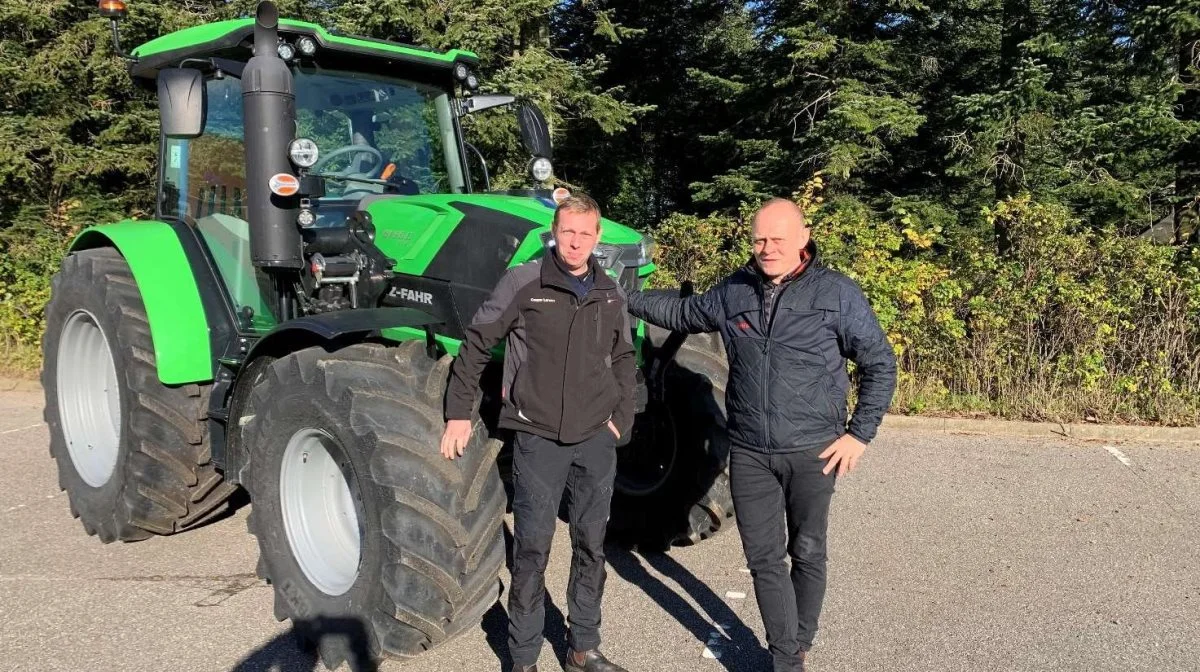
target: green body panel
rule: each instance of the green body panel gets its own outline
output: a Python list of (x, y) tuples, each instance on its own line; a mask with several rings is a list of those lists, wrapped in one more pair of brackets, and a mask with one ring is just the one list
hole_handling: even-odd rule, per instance
[[(281, 31), (292, 29), (314, 34), (328, 45), (351, 47), (375, 52), (382, 57), (398, 55), (427, 60), (433, 63), (449, 64), (461, 59), (476, 61), (478, 56), (471, 51), (456, 50), (440, 53), (397, 44), (331, 34), (319, 25), (295, 20), (284, 19), (279, 22)], [(203, 47), (206, 43), (219, 41), (239, 31), (253, 29), (254, 20), (249, 18), (223, 21), (188, 28), (165, 35), (150, 41), (134, 49), (132, 56), (143, 58), (166, 52)]]
[[(542, 250), (541, 234), (549, 230), (553, 219), (553, 210), (535, 198), (487, 194), (439, 194), (396, 197), (376, 201), (367, 207), (376, 228), (376, 244), (385, 255), (397, 260), (396, 271), (412, 275), (422, 275), (462, 218), (462, 213), (453, 207), (453, 203), (462, 203), (504, 212), (530, 221), (538, 226), (520, 244), (510, 265), (518, 265), (538, 256)], [(613, 244), (635, 244), (643, 237), (636, 231), (607, 219), (602, 219), (601, 242)]]
[(111, 246), (117, 248), (128, 263), (144, 302), (153, 342), (159, 380), (169, 385), (212, 381), (214, 365), (210, 344), (208, 325), (197, 285), (185, 253), (176, 233), (165, 222), (125, 220), (121, 222), (87, 228), (72, 242), (71, 251)]

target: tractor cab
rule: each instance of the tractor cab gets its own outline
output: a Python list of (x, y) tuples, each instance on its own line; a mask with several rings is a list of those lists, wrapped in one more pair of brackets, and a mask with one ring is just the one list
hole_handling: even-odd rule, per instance
[[(225, 21), (176, 31), (135, 48), (129, 58), (133, 77), (157, 86), (162, 130), (158, 217), (183, 223), (201, 235), (231, 302), (240, 333), (260, 334), (292, 318), (354, 308), (405, 307), (427, 311), (440, 320), (439, 335), (461, 339), (464, 317), (469, 318), (508, 267), (542, 253), (555, 201), (548, 185), (553, 172), (546, 119), (536, 106), (507, 95), (479, 95), (478, 56), (468, 51), (436, 52), (389, 42), (339, 35), (315, 24), (278, 18), (274, 5), (263, 2), (256, 18)], [(468, 114), (513, 106), (529, 160), (530, 189), (492, 192), (484, 156), (464, 139), (461, 121)], [(650, 270), (647, 240), (615, 223), (605, 221), (604, 257), (632, 290)], [(478, 178), (469, 171), (472, 164), (481, 168)]]
[[(364, 198), (377, 195), (462, 194), (473, 192), (468, 159), (478, 156), (481, 173), (475, 183), (487, 188), (486, 163), (463, 138), (460, 119), (467, 114), (516, 102), (512, 96), (475, 96), (477, 58), (468, 51), (437, 53), (389, 43), (332, 35), (316, 24), (280, 20), (276, 53), (291, 73), (295, 129), (287, 154), (298, 175), (314, 178), (309, 184), (320, 186), (320, 209), (313, 208), (314, 225), (339, 224)], [(161, 215), (196, 220), (213, 213), (235, 215), (246, 206), (246, 141), (242, 79), (247, 60), (253, 55), (253, 20), (243, 19), (178, 31), (135, 48), (132, 74), (147, 81), (159, 80), (164, 70), (186, 68), (200, 73), (204, 109), (202, 132), (195, 137), (167, 137), (163, 149), (163, 185), (160, 201)], [(526, 102), (520, 115), (527, 138), (548, 138), (543, 115)], [(550, 178), (549, 142), (532, 146), (531, 175), (540, 183)], [(177, 99), (161, 101), (164, 116), (178, 115), (195, 102), (187, 98), (181, 111)]]

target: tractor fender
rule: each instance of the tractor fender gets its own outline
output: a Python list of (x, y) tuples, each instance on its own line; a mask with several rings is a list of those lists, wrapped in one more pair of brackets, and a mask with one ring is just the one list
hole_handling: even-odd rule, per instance
[(346, 310), (297, 318), (278, 325), (254, 344), (242, 362), (235, 377), (223, 374), (217, 385), (222, 399), (232, 387), (228, 410), (211, 410), (210, 417), (222, 419), (219, 423), (210, 426), (210, 434), (213, 438), (213, 459), (222, 465), (227, 478), (240, 483), (248, 449), (243, 443), (240, 429), (253, 414), (251, 399), (254, 388), (264, 380), (267, 370), (275, 360), (310, 347), (336, 348), (378, 338), (384, 329), (401, 328), (423, 329), (426, 334), (426, 347), (431, 357), (436, 358), (439, 353), (432, 329), (443, 321), (415, 308), (371, 308)]
[(278, 325), (254, 344), (245, 360), (246, 364), (263, 356), (278, 358), (307, 347), (336, 345), (380, 337), (382, 330), (396, 328), (413, 328), (426, 330), (427, 344), (432, 343), (434, 326), (444, 324), (442, 320), (423, 311), (411, 308), (366, 308), (345, 310), (297, 318)]
[(160, 221), (126, 220), (120, 222), (90, 227), (81, 232), (70, 245), (69, 252), (105, 247), (115, 247), (128, 263), (146, 309), (159, 379), (166, 386), (213, 381), (215, 363), (212, 351), (209, 325), (194, 272), (177, 233), (170, 224)]

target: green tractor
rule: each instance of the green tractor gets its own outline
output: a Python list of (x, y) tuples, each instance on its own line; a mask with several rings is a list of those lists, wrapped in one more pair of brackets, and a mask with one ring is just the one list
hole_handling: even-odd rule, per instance
[[(78, 235), (54, 280), (45, 333), (43, 380), (51, 447), (73, 515), (104, 542), (139, 540), (194, 528), (227, 510), (230, 495), (244, 488), (252, 504), (248, 526), (260, 545), (259, 574), (275, 587), (275, 611), (334, 668), (363, 644), (332, 635), (357, 622), (372, 656), (415, 656), (477, 623), (502, 589), (505, 438), (496, 428), (502, 349), (485, 377), (473, 440), (463, 459), (448, 462), (438, 453), (447, 372), (471, 318), (506, 269), (546, 253), (553, 208), (550, 135), (541, 111), (510, 96), (477, 95), (476, 54), (458, 50), (440, 53), (389, 42), (344, 36), (309, 23), (279, 19), (275, 5), (263, 1), (255, 18), (220, 22), (171, 33), (138, 47), (128, 57), (134, 79), (158, 90), (161, 132), (156, 218), (96, 225)], [(718, 337), (686, 339), (634, 323), (640, 361), (637, 424), (621, 451), (611, 531), (634, 543), (662, 547), (699, 542), (727, 526), (733, 511), (727, 483), (723, 401), (727, 369)], [(464, 116), (513, 105), (534, 178), (528, 190), (491, 191), (482, 155), (462, 135)], [(606, 219), (596, 256), (625, 289), (640, 288), (654, 271), (651, 241), (634, 231)], [(124, 2), (100, 0), (101, 12), (112, 19), (117, 52)]]

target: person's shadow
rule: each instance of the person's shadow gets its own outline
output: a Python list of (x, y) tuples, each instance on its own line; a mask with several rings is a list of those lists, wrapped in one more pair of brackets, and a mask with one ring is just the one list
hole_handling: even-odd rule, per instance
[[(708, 646), (714, 652), (721, 651), (717, 662), (730, 672), (758, 672), (771, 667), (769, 653), (759, 643), (755, 635), (726, 603), (703, 582), (669, 555), (661, 553), (636, 554), (630, 550), (617, 544), (607, 544), (606, 549), (607, 562), (619, 576), (642, 589), (663, 610), (691, 632), (702, 646)], [(707, 616), (700, 613), (672, 588), (649, 572), (642, 564), (643, 560), (661, 574), (678, 584), (701, 608)], [(721, 626), (727, 638), (720, 635), (717, 625)]]
[(358, 618), (323, 618), (314, 621), (303, 620), (295, 621), (291, 630), (277, 636), (253, 652), (232, 668), (231, 672), (312, 672), (322, 669), (315, 642), (329, 638), (340, 639), (346, 654), (346, 664), (352, 672), (378, 672), (378, 665), (367, 646), (366, 625)]

